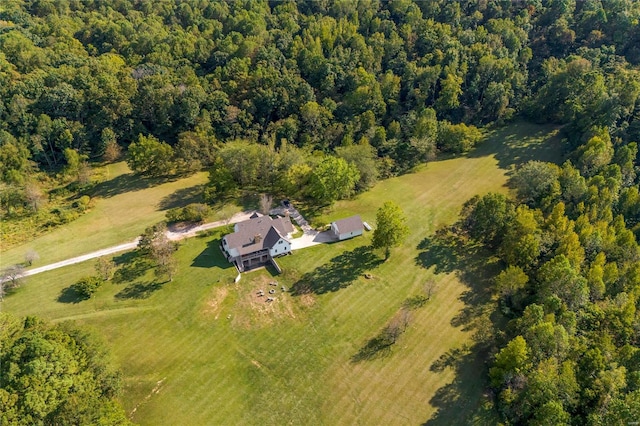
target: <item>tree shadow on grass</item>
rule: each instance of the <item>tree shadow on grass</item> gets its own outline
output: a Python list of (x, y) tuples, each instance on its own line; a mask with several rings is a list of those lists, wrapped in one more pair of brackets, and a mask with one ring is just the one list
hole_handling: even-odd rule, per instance
[(424, 426), (443, 426), (469, 424), (490, 425), (496, 425), (499, 419), (496, 411), (493, 407), (491, 396), (488, 386), (488, 370), (486, 354), (473, 346), (467, 348), (455, 349), (445, 354), (431, 366), (431, 371), (442, 372), (449, 367), (455, 371), (455, 376), (453, 381), (437, 390), (429, 403), (438, 409), (430, 419), (423, 423)]
[(494, 155), (498, 162), (499, 168), (508, 169), (513, 165), (517, 166), (533, 160), (546, 161), (561, 164), (563, 159), (565, 149), (560, 134), (559, 127), (550, 125), (540, 125), (523, 121), (518, 121), (492, 131), (486, 140), (480, 143), (477, 148), (468, 153), (468, 157), (475, 158)]
[(456, 372), (453, 382), (439, 389), (430, 402), (438, 411), (425, 425), (466, 424), (470, 423), (495, 424), (498, 415), (492, 407), (488, 390), (488, 366), (496, 347), (495, 340), (499, 323), (504, 320), (496, 309), (491, 290), (494, 278), (502, 268), (500, 261), (481, 245), (469, 240), (458, 232), (456, 227), (442, 229), (422, 241), (417, 248), (421, 250), (415, 261), (425, 268), (434, 268), (435, 273), (454, 273), (466, 288), (458, 299), (465, 305), (451, 321), (452, 326), (472, 333), (472, 343), (466, 346), (449, 350), (431, 365), (431, 372), (440, 373), (450, 367)]
[(201, 268), (211, 268), (216, 267), (222, 269), (226, 269), (233, 266), (225, 257), (220, 248), (220, 239), (215, 239), (208, 242), (206, 248), (193, 259), (191, 266)]
[(160, 210), (167, 210), (188, 205), (194, 203), (203, 203), (204, 201), (203, 194), (205, 185), (201, 184), (186, 188), (179, 189), (165, 197), (160, 201), (158, 206)]
[(92, 197), (98, 197), (107, 198), (126, 193), (142, 190), (168, 182), (175, 181), (178, 177), (159, 177), (155, 178), (145, 177), (132, 173), (120, 175), (113, 179), (98, 183), (86, 191), (86, 194)]
[(392, 343), (382, 333), (367, 341), (365, 345), (354, 355), (351, 358), (351, 362), (355, 363), (388, 357), (391, 353)]
[(131, 284), (116, 294), (115, 297), (118, 299), (144, 299), (148, 298), (155, 292), (163, 287), (166, 282), (161, 283), (154, 281), (143, 281)]
[(111, 281), (116, 284), (120, 284), (134, 281), (144, 275), (153, 265), (152, 261), (142, 256), (137, 252), (130, 252), (114, 258), (115, 265), (123, 265), (116, 270)]
[(347, 287), (356, 279), (366, 271), (376, 267), (384, 261), (372, 252), (372, 248), (368, 246), (362, 246), (333, 258), (330, 262), (317, 268), (313, 271), (305, 274), (293, 285), (291, 290), (293, 295), (299, 295), (311, 293), (320, 294), (331, 292)]
[(67, 303), (67, 304), (71, 303), (75, 304), (90, 298), (78, 292), (72, 287), (74, 286), (69, 286), (62, 290), (57, 300), (58, 302), (63, 303)]
[(418, 245), (418, 249), (423, 251), (416, 258), (417, 263), (427, 269), (433, 267), (436, 274), (443, 273), (454, 273), (467, 288), (461, 295), (460, 300), (464, 303), (464, 307), (458, 315), (452, 319), (451, 324), (455, 327), (463, 327), (464, 332), (471, 329), (475, 320), (481, 315), (486, 314), (491, 305), (493, 279), (502, 270), (501, 261), (481, 245), (467, 239), (456, 232), (455, 227), (439, 229), (435, 234), (426, 238)]

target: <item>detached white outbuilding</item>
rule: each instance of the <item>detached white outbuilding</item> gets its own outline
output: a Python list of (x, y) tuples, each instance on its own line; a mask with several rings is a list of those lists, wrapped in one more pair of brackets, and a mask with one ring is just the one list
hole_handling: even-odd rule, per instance
[(363, 234), (364, 226), (361, 218), (358, 214), (347, 218), (336, 221), (331, 223), (331, 229), (336, 238), (340, 241), (358, 236)]

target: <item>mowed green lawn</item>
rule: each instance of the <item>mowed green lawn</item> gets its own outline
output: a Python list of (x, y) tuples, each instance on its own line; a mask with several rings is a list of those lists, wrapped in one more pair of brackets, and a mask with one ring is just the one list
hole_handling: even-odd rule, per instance
[[(469, 157), (433, 162), (415, 173), (381, 182), (368, 193), (336, 204), (320, 221), (357, 213), (374, 226), (376, 209), (387, 199), (398, 202), (406, 212), (412, 232), (404, 245), (394, 250), (386, 263), (368, 251), (371, 234), (348, 241), (309, 248), (278, 260), (285, 273), (274, 277), (267, 269), (246, 273), (238, 284), (231, 284), (236, 271), (225, 263), (216, 245), (220, 232), (183, 242), (178, 253), (180, 271), (172, 283), (156, 283), (152, 272), (134, 264), (118, 275), (127, 279), (106, 284), (91, 300), (77, 302), (63, 290), (80, 277), (93, 272), (90, 262), (31, 277), (26, 285), (6, 298), (2, 309), (19, 315), (36, 314), (55, 321), (70, 320), (95, 328), (104, 335), (124, 373), (125, 391), (121, 400), (134, 421), (144, 425), (255, 424), (439, 424), (496, 423), (485, 398), (484, 360), (472, 360), (454, 368), (437, 366), (443, 355), (470, 343), (473, 329), (460, 313), (473, 312), (474, 286), (454, 273), (435, 274), (434, 268), (426, 269), (415, 259), (422, 251), (417, 246), (440, 226), (454, 222), (463, 203), (473, 195), (503, 190), (511, 165), (534, 158), (559, 159), (559, 143), (551, 128), (519, 123), (494, 133)], [(434, 277), (438, 285), (430, 302), (412, 312), (409, 326), (389, 353), (371, 360), (353, 361), (353, 356), (389, 322), (408, 297), (422, 294), (424, 283)], [(268, 304), (254, 292), (275, 288), (268, 283), (277, 279), (276, 301)], [(299, 288), (303, 283), (309, 293), (298, 295), (282, 292), (280, 286)]]

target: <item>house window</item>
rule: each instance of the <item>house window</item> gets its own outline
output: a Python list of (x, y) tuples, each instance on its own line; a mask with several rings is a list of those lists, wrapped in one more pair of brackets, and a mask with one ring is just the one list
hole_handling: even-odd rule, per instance
[(277, 251), (279, 250), (275, 249), (275, 253), (279, 252)]
[(281, 240), (277, 243), (279, 244), (283, 244), (283, 241)]

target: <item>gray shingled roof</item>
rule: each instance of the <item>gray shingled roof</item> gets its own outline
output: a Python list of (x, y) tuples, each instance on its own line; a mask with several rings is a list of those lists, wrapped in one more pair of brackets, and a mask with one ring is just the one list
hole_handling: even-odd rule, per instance
[[(293, 225), (288, 217), (280, 217), (273, 219), (269, 216), (258, 216), (236, 224), (238, 231), (225, 236), (229, 248), (237, 248), (241, 255), (251, 253), (272, 247), (281, 238), (285, 238), (289, 233), (293, 232)], [(257, 243), (256, 236), (259, 236)]]
[(346, 234), (354, 231), (363, 230), (363, 224), (360, 215), (355, 215), (350, 217), (336, 221), (334, 223), (338, 230), (338, 234)]

